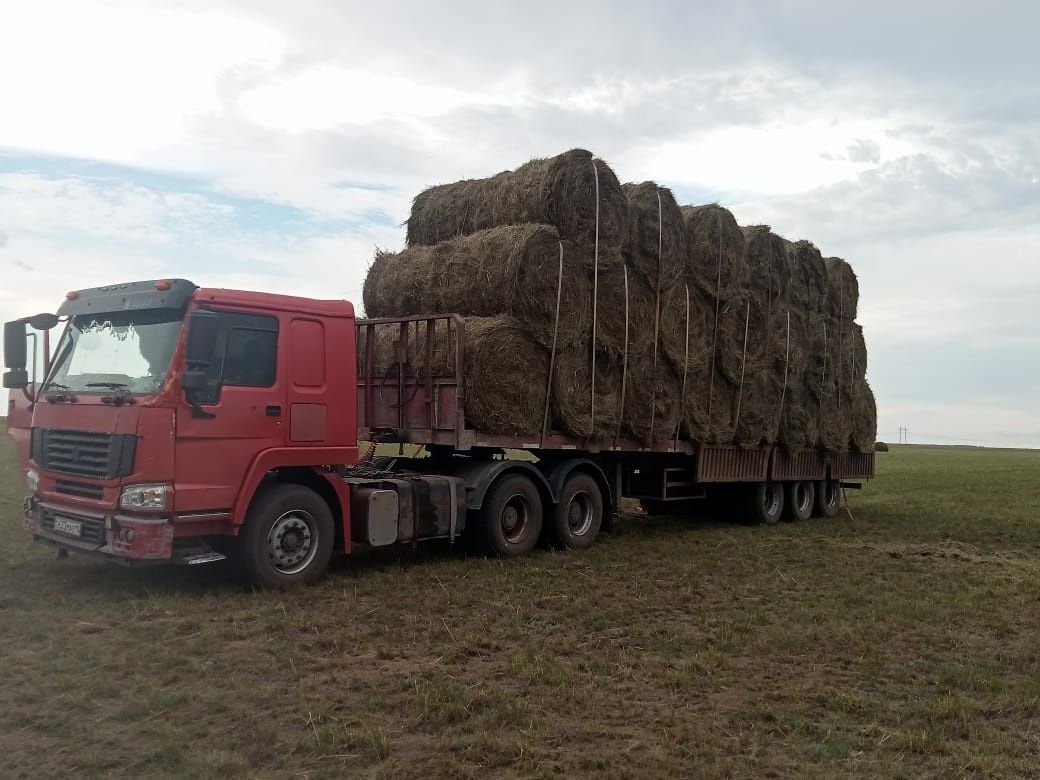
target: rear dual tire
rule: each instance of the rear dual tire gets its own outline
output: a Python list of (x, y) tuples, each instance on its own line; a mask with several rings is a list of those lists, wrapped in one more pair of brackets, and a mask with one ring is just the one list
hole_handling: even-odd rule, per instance
[(785, 519), (789, 521), (804, 521), (811, 517), (815, 506), (815, 483), (811, 481), (796, 481), (785, 483)]
[(494, 483), (485, 498), (482, 508), (475, 515), (478, 539), (485, 551), (493, 555), (511, 557), (531, 552), (542, 536), (553, 546), (563, 549), (586, 549), (594, 543), (602, 526), (603, 514), (603, 496), (598, 484), (592, 476), (582, 471), (571, 474), (565, 481), (557, 502), (546, 514), (540, 490), (528, 476), (519, 473), (507, 474)]
[(821, 480), (816, 483), (816, 490), (814, 512), (814, 516), (832, 518), (838, 515), (840, 508), (840, 501), (841, 489), (839, 480)]

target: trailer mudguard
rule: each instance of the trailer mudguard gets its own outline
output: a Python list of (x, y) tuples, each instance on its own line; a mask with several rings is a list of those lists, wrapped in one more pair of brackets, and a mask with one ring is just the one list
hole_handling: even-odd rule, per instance
[(506, 473), (522, 473), (530, 477), (539, 489), (547, 503), (556, 504), (558, 494), (553, 489), (543, 473), (532, 462), (517, 460), (467, 460), (453, 467), (452, 474), (463, 479), (466, 490), (466, 508), (472, 510), (478, 510), (482, 507), (485, 496), (491, 485), (501, 476)]

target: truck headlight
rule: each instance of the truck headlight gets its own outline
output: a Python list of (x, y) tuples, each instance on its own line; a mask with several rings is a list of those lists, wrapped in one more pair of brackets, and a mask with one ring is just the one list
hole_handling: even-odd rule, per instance
[(125, 509), (147, 511), (166, 510), (169, 492), (167, 484), (148, 484), (146, 485), (137, 485), (124, 488), (120, 497), (120, 506)]
[(37, 471), (33, 469), (29, 469), (26, 473), (26, 481), (29, 492), (33, 494), (37, 492), (39, 481), (39, 475)]

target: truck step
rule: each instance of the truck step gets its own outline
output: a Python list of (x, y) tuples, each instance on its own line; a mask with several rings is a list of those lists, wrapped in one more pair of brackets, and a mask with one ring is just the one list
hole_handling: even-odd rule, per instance
[(226, 555), (215, 551), (208, 551), (191, 554), (181, 555), (179, 562), (183, 564), (194, 565), (217, 562), (226, 559)]

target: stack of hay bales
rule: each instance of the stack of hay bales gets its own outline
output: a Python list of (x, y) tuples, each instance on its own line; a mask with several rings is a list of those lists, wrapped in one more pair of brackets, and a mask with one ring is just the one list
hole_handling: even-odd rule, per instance
[[(717, 204), (680, 207), (671, 192), (653, 182), (622, 185), (607, 164), (580, 148), (489, 177), (428, 188), (416, 197), (407, 226), (407, 248), (397, 253), (378, 252), (364, 286), (367, 316), (387, 317), (455, 312), (465, 317), (466, 424), (485, 433), (533, 436), (552, 431), (608, 443), (621, 439), (647, 443), (681, 438), (699, 443), (756, 447), (775, 443), (788, 448), (872, 449), (877, 418), (873, 396), (865, 380), (866, 353), (861, 330), (854, 322), (859, 288), (851, 266), (837, 258), (824, 258), (810, 241), (787, 242), (765, 226), (740, 227), (730, 212)], [(372, 362), (378, 374), (405, 363), (424, 371), (425, 334), (415, 325), (408, 351), (397, 344), (398, 329), (380, 332)], [(454, 346), (443, 328), (436, 337), (432, 372), (454, 374)]]

